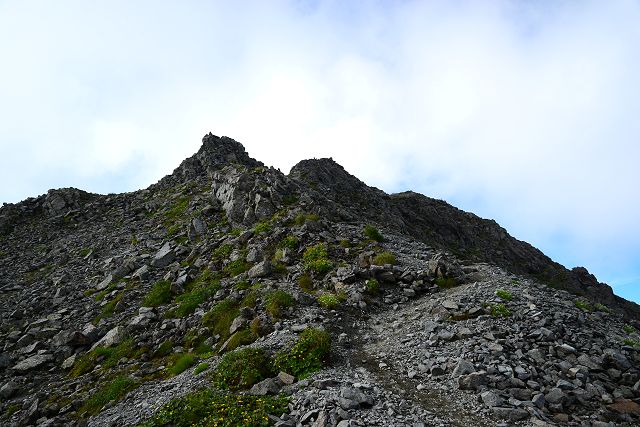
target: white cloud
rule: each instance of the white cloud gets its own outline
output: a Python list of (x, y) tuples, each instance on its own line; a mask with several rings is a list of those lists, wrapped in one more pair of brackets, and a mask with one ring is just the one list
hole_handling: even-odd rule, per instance
[(208, 131), (241, 140), (254, 157), (286, 171), (301, 158), (330, 156), (368, 183), (392, 191), (411, 188), (496, 219), (516, 235), (541, 247), (565, 263), (584, 263), (606, 277), (619, 278), (612, 271), (640, 272), (639, 246), (640, 228), (635, 219), (640, 203), (638, 160), (640, 156), (640, 124), (635, 116), (640, 109), (639, 4), (631, 1), (591, 2), (518, 2), (500, 1), (344, 3), (339, 1), (213, 2), (135, 2), (25, 1), (0, 3), (0, 39), (16, 41), (0, 44), (3, 66), (0, 70), (0, 150), (0, 178), (7, 184), (0, 190), (0, 200), (15, 201), (56, 187), (72, 185), (103, 192), (133, 190), (156, 181), (198, 149), (200, 137)]

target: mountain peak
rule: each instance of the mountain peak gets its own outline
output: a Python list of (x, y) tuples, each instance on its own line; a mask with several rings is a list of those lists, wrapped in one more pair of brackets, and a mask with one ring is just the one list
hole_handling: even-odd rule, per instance
[(202, 138), (202, 145), (199, 150), (195, 155), (202, 164), (212, 166), (224, 165), (230, 163), (235, 163), (244, 164), (248, 166), (257, 166), (262, 164), (250, 157), (241, 143), (231, 138), (225, 136), (219, 137), (210, 132)]
[[(222, 419), (229, 425), (255, 425), (265, 419), (284, 425), (397, 425), (399, 418), (408, 425), (502, 425), (513, 422), (568, 425), (637, 425), (640, 418), (640, 307), (619, 297), (582, 267), (567, 270), (527, 243), (513, 238), (498, 224), (415, 192), (389, 194), (365, 184), (330, 158), (303, 160), (286, 175), (249, 157), (241, 143), (229, 138), (206, 134), (199, 150), (156, 187), (124, 194), (94, 195), (74, 189), (53, 190), (42, 196), (0, 208), (0, 299), (0, 425), (161, 425)], [(244, 383), (238, 383), (237, 370), (265, 367)], [(122, 393), (103, 399), (116, 385)], [(59, 403), (71, 395), (73, 404)]]
[(264, 166), (262, 163), (250, 157), (241, 143), (231, 138), (225, 136), (219, 137), (210, 132), (202, 138), (202, 144), (198, 152), (183, 161), (170, 177), (164, 178), (176, 178), (180, 180), (187, 180), (192, 179), (202, 174), (210, 176), (216, 171), (230, 164), (237, 164), (252, 168), (255, 167)]

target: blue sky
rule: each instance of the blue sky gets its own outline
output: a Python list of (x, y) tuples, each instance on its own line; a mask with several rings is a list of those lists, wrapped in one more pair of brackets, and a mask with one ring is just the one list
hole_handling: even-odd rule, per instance
[(0, 0), (0, 180), (0, 202), (15, 202), (56, 187), (73, 186), (100, 193), (131, 191), (155, 182), (198, 149), (202, 135), (210, 131), (240, 140), (252, 156), (285, 172), (300, 159), (330, 156), (368, 184), (393, 192), (412, 189), (499, 222), (515, 237), (528, 241), (568, 267), (584, 265), (623, 296), (640, 302), (640, 227), (638, 223), (640, 168), (640, 83), (640, 1), (398, 1), (394, 2), (294, 1), (70, 1)]

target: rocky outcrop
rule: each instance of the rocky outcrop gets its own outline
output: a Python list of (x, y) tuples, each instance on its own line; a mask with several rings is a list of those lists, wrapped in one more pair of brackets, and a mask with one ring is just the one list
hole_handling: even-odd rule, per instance
[(238, 142), (208, 134), (200, 150), (167, 177), (147, 189), (125, 194), (102, 196), (67, 188), (0, 209), (0, 425), (135, 425), (152, 417), (162, 405), (206, 387), (221, 393), (219, 378), (212, 375), (225, 355), (235, 349), (259, 348), (271, 363), (309, 329), (330, 332), (331, 356), (304, 376), (290, 367), (269, 371), (240, 391), (266, 399), (281, 393), (288, 398), (285, 413), (268, 414), (271, 424), (283, 426), (424, 425), (574, 425), (597, 426), (637, 424), (640, 393), (640, 325), (636, 305), (618, 298), (584, 268), (565, 269), (528, 244), (514, 239), (497, 224), (416, 193), (388, 194), (364, 184), (330, 159), (302, 161), (287, 176), (250, 158)]

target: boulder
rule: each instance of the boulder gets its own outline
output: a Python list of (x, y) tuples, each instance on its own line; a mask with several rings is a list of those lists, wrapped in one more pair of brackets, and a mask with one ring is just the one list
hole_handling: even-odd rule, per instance
[(170, 242), (166, 242), (162, 247), (155, 255), (151, 263), (152, 266), (156, 268), (163, 268), (169, 265), (175, 260), (176, 256), (174, 252), (171, 247)]
[(53, 356), (50, 354), (37, 354), (26, 359), (20, 362), (13, 367), (14, 370), (24, 372), (31, 370), (37, 369), (48, 363), (53, 360)]

